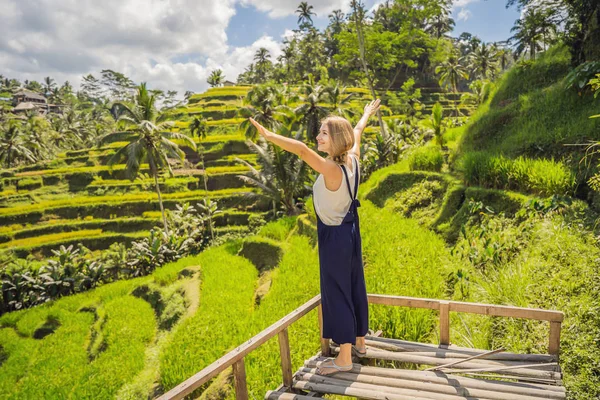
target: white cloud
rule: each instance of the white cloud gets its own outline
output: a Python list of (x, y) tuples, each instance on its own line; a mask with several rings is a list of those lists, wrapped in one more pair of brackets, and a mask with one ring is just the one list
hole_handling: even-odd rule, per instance
[(61, 83), (68, 79), (75, 88), (79, 87), (81, 77), (90, 73), (98, 77), (101, 69), (111, 69), (124, 73), (136, 82), (147, 81), (150, 88), (176, 90), (181, 97), (186, 90), (201, 91), (208, 87), (206, 79), (212, 69), (223, 68), (227, 79), (235, 81), (238, 75), (251, 61), (258, 47), (267, 47), (274, 60), (280, 53), (280, 43), (269, 36), (260, 37), (250, 46), (234, 48), (228, 45), (226, 31), (230, 19), (235, 13), (235, 0), (106, 0), (102, 2), (91, 0), (2, 0), (2, 12), (0, 16), (0, 73), (7, 77), (40, 81), (46, 76), (51, 76)]
[(452, 13), (456, 15), (455, 18), (459, 21), (465, 21), (472, 16), (471, 11), (467, 9), (468, 4), (479, 2), (479, 0), (454, 0), (452, 6)]
[(462, 9), (458, 12), (457, 19), (460, 21), (466, 21), (472, 14), (470, 10), (466, 9)]

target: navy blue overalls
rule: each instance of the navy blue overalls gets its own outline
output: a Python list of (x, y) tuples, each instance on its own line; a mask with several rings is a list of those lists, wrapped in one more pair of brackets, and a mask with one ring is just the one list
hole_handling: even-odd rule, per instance
[(345, 176), (349, 193), (352, 200), (350, 207), (341, 224), (333, 226), (324, 224), (317, 214), (318, 245), (320, 266), (320, 284), (323, 319), (323, 338), (330, 338), (337, 344), (351, 343), (356, 345), (356, 337), (365, 336), (368, 330), (368, 303), (362, 257), (362, 245), (360, 233), (358, 209), (360, 202), (356, 197), (359, 181), (358, 177), (359, 173), (358, 164), (355, 162), (355, 182), (354, 197), (352, 194), (345, 165), (341, 165)]

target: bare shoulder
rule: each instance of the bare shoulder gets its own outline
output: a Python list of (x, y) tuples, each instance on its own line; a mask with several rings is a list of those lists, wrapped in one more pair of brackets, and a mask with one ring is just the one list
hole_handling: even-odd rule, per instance
[(358, 151), (350, 151), (348, 154), (355, 157), (360, 164), (361, 159), (360, 161), (360, 152)]

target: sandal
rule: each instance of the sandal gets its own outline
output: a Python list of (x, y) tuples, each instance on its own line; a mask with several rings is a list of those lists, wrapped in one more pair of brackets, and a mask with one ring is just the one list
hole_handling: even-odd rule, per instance
[[(338, 366), (335, 362), (335, 358), (329, 358), (321, 362), (317, 363), (317, 367), (316, 374), (319, 375), (329, 375), (334, 374), (338, 372), (345, 372), (349, 371), (353, 369), (353, 364), (345, 366)], [(332, 372), (324, 372), (325, 368), (329, 368), (333, 370)], [(330, 363), (326, 366), (325, 363)]]
[(351, 351), (352, 349), (352, 354), (359, 358), (361, 358), (365, 357), (367, 353), (366, 350), (366, 345), (365, 347), (361, 347), (360, 349), (354, 345), (352, 345)]

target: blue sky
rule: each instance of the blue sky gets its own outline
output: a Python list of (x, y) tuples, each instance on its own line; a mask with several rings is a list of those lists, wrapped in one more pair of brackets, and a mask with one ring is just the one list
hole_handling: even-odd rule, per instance
[[(520, 14), (514, 6), (507, 9), (505, 0), (477, 0), (473, 1), (465, 0), (460, 0), (455, 7), (452, 15), (456, 24), (452, 35), (457, 36), (464, 32), (469, 32), (481, 38), (484, 42), (501, 41), (511, 36), (510, 30), (514, 23), (518, 19)], [(279, 41), (286, 29), (297, 29), (297, 15), (274, 18), (270, 17), (267, 12), (259, 11), (252, 5), (243, 5), (239, 3), (235, 7), (235, 14), (231, 19), (226, 30), (229, 45), (238, 47), (250, 45), (260, 37), (265, 35), (270, 36)], [(327, 15), (323, 14), (314, 18), (315, 26), (322, 29), (327, 25), (328, 21)], [(375, 4), (375, 0), (365, 1), (365, 5), (369, 8)]]

